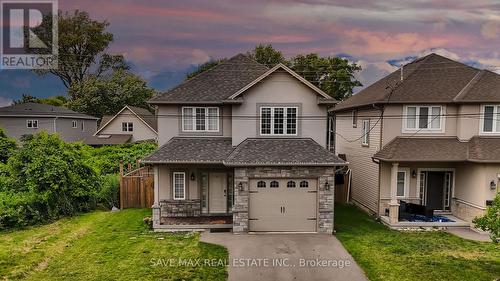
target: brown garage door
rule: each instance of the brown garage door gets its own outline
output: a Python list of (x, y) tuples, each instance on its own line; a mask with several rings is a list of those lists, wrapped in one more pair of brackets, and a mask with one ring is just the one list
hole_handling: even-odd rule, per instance
[(312, 232), (316, 232), (317, 206), (316, 202), (317, 194), (317, 179), (298, 179), (254, 179), (250, 180), (249, 216), (249, 225), (250, 231), (271, 231)]

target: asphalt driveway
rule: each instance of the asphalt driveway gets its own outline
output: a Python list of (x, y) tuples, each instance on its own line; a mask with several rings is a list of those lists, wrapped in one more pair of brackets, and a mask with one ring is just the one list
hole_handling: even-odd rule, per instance
[(334, 236), (321, 234), (253, 234), (239, 235), (228, 233), (202, 233), (201, 241), (225, 246), (229, 252), (229, 280), (305, 280), (347, 280), (351, 281), (368, 280), (363, 272), (350, 255)]

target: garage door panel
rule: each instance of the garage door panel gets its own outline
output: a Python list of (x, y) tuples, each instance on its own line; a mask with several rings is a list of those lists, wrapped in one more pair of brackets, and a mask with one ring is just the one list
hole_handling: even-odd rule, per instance
[[(313, 179), (254, 179), (250, 181), (249, 214), (249, 227), (251, 231), (316, 231), (317, 203), (317, 180)], [(280, 187), (269, 187), (274, 180), (274, 186), (278, 185)], [(260, 181), (261, 188), (257, 186)]]

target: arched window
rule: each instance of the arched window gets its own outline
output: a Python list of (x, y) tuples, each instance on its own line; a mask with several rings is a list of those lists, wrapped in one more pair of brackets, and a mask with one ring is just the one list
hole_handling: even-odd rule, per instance
[(300, 187), (303, 188), (308, 188), (308, 181), (304, 181), (306, 180), (300, 182)]
[(296, 185), (295, 181), (288, 181), (287, 184), (287, 188), (295, 188), (296, 186)]
[(257, 186), (259, 188), (265, 188), (266, 186), (266, 182), (264, 181), (258, 181)]
[(279, 186), (279, 182), (277, 181), (271, 181), (270, 186), (270, 188), (278, 188)]

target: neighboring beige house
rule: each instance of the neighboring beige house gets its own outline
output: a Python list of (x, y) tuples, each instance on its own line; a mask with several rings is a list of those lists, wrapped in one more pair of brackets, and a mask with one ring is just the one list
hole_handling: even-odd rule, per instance
[(99, 118), (73, 111), (64, 107), (59, 107), (51, 105), (35, 103), (23, 103), (0, 108), (0, 128), (4, 129), (8, 136), (19, 140), (26, 135), (32, 135), (41, 131), (45, 131), (51, 134), (57, 133), (64, 141), (70, 142), (81, 141), (95, 133), (97, 129), (97, 122)]
[[(360, 206), (382, 217), (383, 221), (395, 227), (413, 225), (403, 221), (401, 213), (409, 205), (400, 202), (413, 203), (423, 211), (430, 210), (454, 220), (449, 225), (469, 225), (473, 218), (483, 213), (489, 203), (498, 191), (500, 172), (500, 76), (490, 71), (477, 69), (435, 54), (430, 54), (405, 66), (337, 105), (333, 111), (336, 119), (336, 153), (345, 154), (352, 171), (351, 199)], [(435, 222), (427, 224), (422, 225), (439, 225)]]
[(157, 140), (157, 118), (148, 110), (143, 108), (127, 105), (121, 109), (118, 113), (113, 116), (104, 116), (101, 121), (100, 126), (94, 136), (86, 139), (85, 143), (92, 145), (107, 145), (120, 144), (130, 142), (135, 142), (147, 140)]
[(270, 69), (241, 54), (190, 79), (167, 92), (155, 97), (149, 102), (157, 107), (159, 149), (142, 161), (154, 166), (155, 178), (153, 216), (154, 229), (179, 229), (230, 228), (236, 233), (255, 231), (280, 231), (333, 233), (333, 192), (335, 167), (347, 164), (326, 149), (327, 111), (336, 101), (285, 66), (280, 64)]

